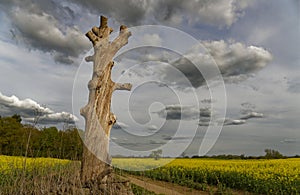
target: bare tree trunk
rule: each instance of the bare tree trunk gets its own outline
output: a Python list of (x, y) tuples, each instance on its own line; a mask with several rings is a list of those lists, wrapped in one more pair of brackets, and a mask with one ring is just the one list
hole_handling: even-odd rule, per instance
[(107, 18), (101, 15), (100, 27), (93, 27), (86, 35), (92, 43), (94, 47), (94, 55), (86, 57), (86, 61), (93, 62), (93, 72), (92, 79), (88, 82), (89, 94), (88, 104), (80, 110), (81, 115), (85, 118), (85, 136), (81, 172), (81, 180), (84, 185), (88, 185), (94, 183), (102, 184), (105, 177), (111, 172), (111, 168), (109, 164), (111, 162), (111, 158), (109, 154), (109, 137), (112, 126), (116, 121), (116, 117), (111, 111), (111, 98), (114, 90), (131, 90), (131, 84), (127, 83), (123, 84), (116, 83), (111, 80), (111, 70), (114, 64), (112, 59), (119, 49), (128, 43), (128, 39), (131, 35), (126, 26), (121, 25), (119, 36), (111, 42), (109, 40), (109, 36), (113, 29), (107, 26)]

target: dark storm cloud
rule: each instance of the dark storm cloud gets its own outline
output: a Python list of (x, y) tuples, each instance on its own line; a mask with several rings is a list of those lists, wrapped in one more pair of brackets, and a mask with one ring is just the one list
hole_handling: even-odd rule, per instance
[(20, 11), (13, 12), (11, 17), (15, 26), (21, 33), (25, 44), (32, 48), (38, 49), (42, 51), (51, 53), (55, 52), (60, 56), (64, 56), (67, 58), (77, 57), (82, 51), (88, 47), (88, 41), (79, 30), (74, 27), (66, 27), (65, 31), (59, 27), (59, 23), (53, 16), (43, 13), (40, 15), (22, 10), (18, 10)]
[(212, 118), (212, 112), (210, 108), (208, 107), (204, 108), (200, 108), (200, 116), (198, 125), (201, 126), (206, 126), (213, 125), (214, 123), (214, 122), (210, 120), (212, 120), (211, 116)]
[(257, 107), (253, 104), (249, 102), (244, 102), (242, 103), (241, 104), (242, 108), (242, 112), (245, 112), (243, 111), (248, 112), (250, 110), (252, 110), (256, 108)]
[(291, 93), (300, 93), (300, 78), (296, 78), (289, 80), (287, 84), (288, 84), (288, 91)]
[(252, 112), (254, 111), (250, 112), (241, 117), (240, 119), (246, 120), (252, 118), (262, 118), (265, 116), (261, 113), (255, 112)]
[(156, 113), (162, 118), (166, 118), (166, 120), (194, 120), (199, 118), (200, 114), (200, 110), (198, 110), (195, 108), (191, 106), (172, 105), (167, 105), (165, 108), (157, 112)]
[[(188, 79), (192, 86), (196, 88), (206, 85), (204, 78), (209, 79), (213, 79), (217, 77), (216, 73), (213, 68), (214, 66), (218, 67), (225, 82), (238, 82), (242, 81), (263, 68), (272, 60), (272, 55), (263, 48), (254, 46), (247, 46), (239, 42), (226, 42), (223, 40), (218, 41), (204, 41), (199, 45), (195, 47), (181, 58), (174, 60), (171, 64), (183, 73), (184, 77), (176, 77), (176, 85), (187, 87), (186, 79)], [(166, 68), (165, 72), (166, 76), (163, 79), (173, 81), (174, 79), (174, 72), (169, 72)], [(206, 49), (205, 53), (203, 53), (203, 45)], [(193, 62), (190, 61), (192, 58)]]
[(105, 0), (71, 0), (73, 1), (68, 1), (73, 3), (75, 3), (74, 2), (84, 7), (88, 10), (95, 14), (95, 15), (104, 14), (110, 17), (112, 17), (118, 21), (123, 22), (129, 25), (133, 25), (136, 24), (143, 19), (146, 13), (147, 9), (151, 9), (150, 1), (142, 0), (126, 0), (128, 1), (120, 0), (109, 1)]
[(211, 109), (208, 107), (204, 108), (200, 108), (200, 117), (211, 117)]
[(128, 125), (122, 122), (117, 121), (113, 126), (114, 129), (124, 129), (128, 128)]
[(166, 143), (164, 142), (155, 140), (151, 140), (150, 139), (149, 144), (158, 145), (162, 145)]
[(225, 126), (234, 125), (242, 125), (246, 123), (246, 120), (238, 119), (234, 119), (226, 118), (223, 125)]
[[(232, 83), (239, 83), (254, 75), (257, 72), (265, 67), (272, 59), (272, 55), (266, 50), (260, 47), (252, 46), (248, 46), (239, 42), (219, 40), (221, 41), (203, 41), (181, 56), (173, 53), (171, 51), (150, 47), (143, 49), (135, 50), (129, 54), (129, 52), (123, 55), (118, 59), (120, 63), (124, 62), (126, 65), (126, 60), (131, 60), (131, 63), (140, 63), (151, 62), (153, 65), (146, 69), (145, 66), (135, 67), (135, 69), (130, 71), (135, 73), (134, 75), (138, 77), (145, 77), (145, 75), (156, 75), (157, 79), (161, 80), (168, 85), (183, 88), (192, 87), (196, 88), (206, 86), (206, 80), (213, 80), (217, 78), (221, 75), (225, 82)], [(173, 66), (167, 66), (166, 63), (167, 63)], [(152, 71), (152, 66), (156, 69)], [(218, 72), (216, 68), (220, 69)]]
[(247, 120), (253, 118), (263, 118), (265, 114), (254, 111), (256, 108), (257, 107), (253, 104), (249, 102), (245, 102), (241, 104), (242, 107), (241, 110), (242, 117), (241, 115), (240, 119)]
[(178, 25), (184, 22), (186, 22), (191, 25), (198, 24), (204, 24), (216, 26), (231, 26), (243, 14), (243, 10), (249, 5), (248, 1), (214, 0), (208, 1), (204, 0), (200, 1), (191, 1), (169, 0), (130, 0), (126, 1), (122, 0), (109, 1), (103, 0), (77, 0), (69, 2), (75, 2), (92, 11), (96, 14), (102, 13), (114, 18), (118, 21), (131, 25), (140, 24), (146, 20), (147, 17), (148, 22), (155, 23), (160, 23), (172, 25)]
[(267, 51), (261, 47), (251, 46), (247, 46), (242, 43), (236, 42), (226, 42), (222, 40), (220, 41), (208, 41), (202, 42), (205, 48), (208, 49), (209, 53), (216, 62), (223, 76), (227, 76), (227, 77), (239, 75), (248, 74), (256, 71), (261, 69), (267, 65), (272, 59), (272, 55)]
[(212, 119), (209, 117), (201, 117), (198, 124), (200, 126), (205, 126), (214, 125), (214, 122), (210, 120)]
[(147, 128), (148, 130), (153, 131), (157, 130), (159, 128), (155, 125), (149, 125)]
[(206, 104), (212, 104), (210, 103), (214, 102), (216, 101), (210, 98), (207, 99), (205, 99), (201, 100), (201, 103)]
[(54, 1), (38, 1), (28, 0), (24, 1), (14, 0), (12, 1), (8, 1), (2, 2), (0, 9), (2, 9), (8, 16), (13, 26), (17, 31), (13, 30), (15, 34), (14, 38), (18, 40), (18, 42), (22, 41), (25, 46), (31, 49), (36, 49), (53, 55), (56, 62), (67, 64), (73, 63), (73, 58), (77, 57), (85, 50), (89, 47), (89, 43), (80, 30), (70, 22), (74, 19), (74, 12), (68, 7), (60, 4)]
[(189, 137), (181, 137), (183, 136), (176, 137), (166, 136), (162, 139), (167, 141), (168, 140), (187, 140), (191, 138)]
[(22, 100), (15, 96), (6, 96), (1, 93), (0, 94), (0, 115), (5, 116), (10, 116), (14, 114), (19, 114), (25, 121), (29, 122), (33, 122), (35, 117), (39, 116), (39, 118), (38, 123), (45, 124), (55, 124), (59, 123), (64, 122), (74, 123), (77, 119), (75, 116), (69, 113), (65, 112), (61, 112), (57, 113), (52, 110), (51, 109), (44, 106), (42, 106), (36, 102), (30, 99), (26, 99)]
[(225, 120), (218, 119), (214, 119), (217, 117), (212, 117), (212, 114), (209, 108), (201, 109), (203, 113), (204, 114), (200, 115), (200, 119), (198, 125), (200, 126), (219, 125), (217, 124), (221, 125), (221, 122), (219, 121), (224, 121), (223, 125), (225, 126), (234, 125), (242, 125), (246, 123), (247, 121), (248, 120), (254, 118), (263, 118), (264, 116), (264, 114), (253, 111), (253, 110), (255, 107), (256, 106), (248, 102), (246, 102), (241, 104), (242, 108), (241, 112), (242, 114), (242, 116), (238, 118), (239, 117), (233, 117), (239, 119), (227, 118), (223, 119)]
[(55, 55), (54, 56), (54, 60), (56, 63), (67, 64), (73, 64), (74, 62), (72, 59), (67, 56), (66, 56), (62, 54), (57, 54)]
[(295, 143), (299, 142), (299, 140), (294, 138), (286, 138), (281, 141), (279, 142), (284, 143)]
[(227, 0), (199, 1), (191, 1), (185, 2), (177, 0), (131, 0), (127, 1), (121, 0), (112, 1), (96, 0), (86, 0), (88, 1), (79, 0), (63, 2), (55, 0), (42, 0), (38, 1), (32, 0), (4, 0), (0, 2), (0, 9), (6, 13), (12, 24), (14, 29), (16, 29), (14, 38), (23, 43), (30, 49), (35, 49), (50, 53), (54, 56), (54, 60), (59, 63), (71, 64), (75, 58), (90, 46), (88, 41), (76, 25), (75, 21), (83, 18), (85, 13), (92, 13), (96, 15), (105, 14), (113, 18), (118, 21), (123, 22), (130, 26), (137, 24), (158, 23), (173, 25), (178, 25), (185, 21), (192, 25), (197, 24), (205, 24), (217, 26), (230, 26), (240, 17), (242, 12), (248, 5), (247, 1)]
[(223, 121), (223, 120), (220, 119), (216, 120), (210, 120), (210, 118), (200, 118), (198, 125), (201, 126), (207, 127), (211, 125), (212, 126), (221, 125), (225, 126), (238, 125), (242, 125), (246, 123), (246, 120), (240, 119), (225, 118), (224, 120), (223, 124), (220, 122), (218, 121)]
[(166, 120), (193, 120), (201, 118), (208, 118), (208, 120), (211, 116), (211, 112), (210, 108), (200, 108), (200, 110), (199, 110), (192, 106), (172, 105), (167, 105), (165, 108), (157, 112), (154, 113), (156, 113), (162, 118), (166, 118)]

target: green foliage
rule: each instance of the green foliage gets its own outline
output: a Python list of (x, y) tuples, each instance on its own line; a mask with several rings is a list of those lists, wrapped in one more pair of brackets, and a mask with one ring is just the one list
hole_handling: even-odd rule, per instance
[(153, 159), (157, 160), (161, 157), (162, 153), (162, 151), (160, 148), (159, 150), (153, 151), (152, 152), (149, 157), (151, 158), (155, 158)]
[(20, 115), (15, 114), (11, 117), (13, 118), (19, 123), (21, 123), (22, 120)]
[(82, 153), (82, 141), (80, 137), (76, 128), (72, 128), (62, 131), (59, 130), (55, 127), (50, 127), (39, 130), (34, 127), (29, 125), (25, 125), (21, 124), (21, 119), (19, 115), (15, 115), (11, 117), (0, 117), (0, 155), (20, 156), (24, 156), (27, 149), (27, 157), (52, 157), (59, 158), (76, 160), (80, 160)]
[(284, 157), (280, 152), (272, 149), (265, 149), (265, 154), (266, 152), (265, 157), (265, 158), (270, 159), (280, 159)]
[(132, 191), (135, 195), (156, 195), (156, 193), (149, 191), (137, 185), (131, 183), (131, 187)]

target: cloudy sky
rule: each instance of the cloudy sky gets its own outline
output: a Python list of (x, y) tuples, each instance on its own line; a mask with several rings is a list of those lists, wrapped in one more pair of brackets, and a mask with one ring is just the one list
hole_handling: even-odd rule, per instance
[(87, 101), (87, 83), (91, 74), (91, 65), (83, 60), (91, 48), (91, 44), (84, 35), (92, 27), (99, 24), (99, 15), (109, 16), (109, 25), (117, 32), (120, 24), (127, 24), (132, 32), (128, 45), (116, 55), (112, 79), (132, 83), (134, 88), (131, 92), (121, 91), (115, 93), (112, 102), (112, 110), (117, 116), (118, 122), (111, 131), (112, 154), (133, 154), (140, 155), (155, 149), (163, 148), (164, 155), (178, 155), (185, 150), (188, 155), (229, 153), (233, 154), (262, 155), (265, 148), (276, 149), (286, 155), (300, 154), (300, 101), (300, 36), (300, 4), (298, 0), (279, 1), (255, 0), (251, 1), (241, 0), (190, 0), (186, 1), (172, 0), (130, 0), (126, 1), (80, 0), (1, 0), (0, 5), (0, 67), (0, 116), (20, 114), (25, 122), (32, 122), (38, 109), (41, 116), (40, 125), (58, 125), (75, 122), (78, 127), (84, 128), (83, 118), (78, 114), (80, 109)]

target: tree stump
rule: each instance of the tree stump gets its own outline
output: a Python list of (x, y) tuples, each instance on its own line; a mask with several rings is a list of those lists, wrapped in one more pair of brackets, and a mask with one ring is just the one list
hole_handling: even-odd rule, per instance
[[(94, 48), (94, 54), (85, 58), (86, 62), (93, 62), (93, 70), (92, 79), (88, 82), (89, 96), (87, 105), (80, 109), (80, 113), (85, 119), (85, 126), (84, 147), (81, 168), (81, 180), (84, 187), (93, 188), (98, 185), (103, 187), (103, 183), (107, 182), (112, 169), (110, 164), (111, 162), (111, 158), (109, 154), (109, 141), (110, 131), (113, 125), (116, 121), (116, 116), (111, 111), (111, 98), (114, 90), (131, 90), (132, 85), (128, 83), (122, 84), (113, 82), (111, 79), (111, 71), (114, 64), (112, 59), (119, 49), (128, 43), (128, 39), (131, 35), (126, 26), (121, 25), (119, 35), (111, 43), (108, 36), (112, 33), (113, 29), (107, 26), (107, 17), (101, 16), (99, 27), (94, 27), (86, 33), (86, 35), (92, 43)], [(107, 187), (111, 189), (115, 187)]]

